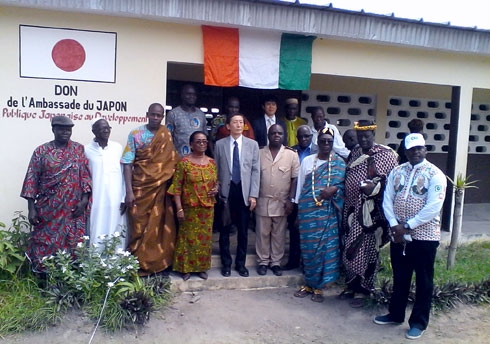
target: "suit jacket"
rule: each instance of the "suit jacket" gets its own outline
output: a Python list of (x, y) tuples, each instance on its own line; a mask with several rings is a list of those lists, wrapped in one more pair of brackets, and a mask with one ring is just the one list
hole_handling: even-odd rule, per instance
[[(255, 138), (260, 148), (262, 148), (268, 145), (267, 138), (267, 128), (266, 121), (263, 114), (261, 117), (256, 119), (251, 122), (253, 129)], [(276, 124), (280, 124), (283, 129), (284, 133), (284, 138), (283, 143), (286, 147), (288, 142), (287, 137), (287, 129), (285, 124), (276, 114)]]
[[(257, 142), (242, 135), (242, 144), (240, 158), (240, 171), (242, 191), (245, 204), (249, 205), (248, 197), (258, 198), (260, 178), (260, 165), (259, 148)], [(214, 157), (218, 172), (219, 187), (220, 199), (224, 200), (228, 199), (230, 188), (232, 167), (231, 162), (232, 153), (230, 149), (230, 141), (233, 138), (231, 136), (218, 140), (215, 148)]]

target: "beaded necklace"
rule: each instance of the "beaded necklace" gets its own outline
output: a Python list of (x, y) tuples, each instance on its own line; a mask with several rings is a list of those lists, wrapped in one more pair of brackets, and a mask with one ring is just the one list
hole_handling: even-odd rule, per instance
[[(317, 154), (314, 161), (312, 175), (312, 193), (315, 204), (318, 207), (323, 205), (323, 199), (319, 200), (317, 198), (315, 192), (315, 177), (316, 167), (318, 159), (318, 154)], [(327, 189), (330, 185), (331, 173), (331, 160), (332, 154), (330, 154), (328, 158), (328, 170)]]

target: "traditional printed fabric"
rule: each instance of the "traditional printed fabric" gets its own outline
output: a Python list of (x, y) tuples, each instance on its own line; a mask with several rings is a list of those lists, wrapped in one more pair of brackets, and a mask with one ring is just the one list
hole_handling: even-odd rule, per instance
[[(122, 167), (120, 161), (123, 149), (119, 143), (112, 141), (108, 141), (107, 146), (103, 148), (93, 140), (89, 144), (85, 146), (85, 153), (89, 162), (89, 166), (92, 178), (92, 205), (90, 215), (89, 227), (90, 239), (91, 244), (100, 242), (99, 237), (112, 235), (116, 232), (124, 232), (127, 239), (127, 226), (126, 215), (121, 215), (120, 210), (121, 203), (124, 202), (125, 190)], [(121, 240), (120, 248), (125, 249), (126, 245), (125, 240)]]
[[(445, 198), (446, 188), (446, 178), (442, 171), (434, 165), (426, 160), (423, 162), (414, 166), (407, 162), (395, 168), (390, 175), (388, 186), (385, 192), (385, 197), (389, 196), (393, 203), (393, 211), (396, 217), (397, 223), (414, 222), (411, 232), (412, 239), (418, 240), (439, 241), (441, 236), (440, 231), (440, 220), (439, 213)], [(387, 216), (388, 220), (392, 220)]]
[[(377, 271), (379, 248), (388, 242), (388, 224), (382, 210), (383, 193), (387, 177), (391, 170), (398, 164), (396, 153), (389, 148), (375, 143), (366, 155), (361, 148), (354, 149), (349, 157), (345, 182), (346, 192), (341, 238), (343, 247), (343, 262), (346, 268), (346, 282), (349, 283), (358, 277), (363, 288), (371, 291), (374, 287), (375, 275)], [(377, 191), (374, 195), (366, 196), (360, 191), (360, 182), (370, 178), (377, 183)], [(367, 218), (373, 223), (367, 228), (364, 222)], [(368, 203), (371, 211), (366, 211)]]
[(179, 227), (175, 248), (173, 270), (181, 273), (204, 272), (211, 268), (212, 240), (212, 231), (214, 212), (213, 208), (198, 206), (196, 207), (184, 207), (185, 221)]
[(208, 192), (216, 186), (217, 180), (217, 168), (214, 160), (211, 158), (209, 163), (205, 165), (201, 165), (191, 162), (186, 156), (177, 164), (173, 180), (173, 182), (168, 191), (169, 194), (174, 195), (180, 195), (182, 199), (182, 206), (193, 207), (199, 206), (212, 208), (216, 202), (216, 198), (208, 195)]
[[(140, 275), (146, 275), (161, 271), (172, 265), (176, 232), (172, 202), (170, 196), (166, 194), (167, 188), (167, 183), (173, 175), (175, 166), (179, 159), (174, 147), (170, 133), (165, 126), (161, 126), (154, 136), (149, 145), (138, 148), (132, 153), (136, 156), (133, 163), (132, 184), (135, 200), (135, 207), (129, 208), (129, 216), (130, 228), (128, 248), (139, 260), (140, 268)], [(125, 152), (132, 148), (127, 145)], [(129, 141), (132, 135), (130, 133)]]
[(82, 198), (83, 193), (91, 193), (91, 182), (89, 169), (83, 146), (70, 140), (66, 147), (59, 147), (52, 141), (36, 148), (31, 158), (21, 192), (21, 197), (34, 199), (36, 212), (41, 220), (40, 224), (34, 226), (30, 236), (26, 253), (32, 264), (34, 271), (44, 271), (41, 261), (43, 257), (53, 255), (59, 250), (73, 251), (86, 233), (86, 227), (89, 205), (87, 205), (87, 209), (81, 216), (73, 218), (72, 211)]
[(287, 146), (292, 147), (298, 144), (297, 135), (297, 130), (299, 126), (308, 124), (306, 120), (302, 118), (298, 117), (294, 118), (296, 119), (290, 120), (286, 118), (282, 118), (282, 119), (286, 126), (287, 138)]
[(344, 192), (345, 163), (342, 158), (334, 154), (329, 166), (328, 161), (318, 160), (315, 175), (315, 194), (317, 198), (321, 189), (325, 188), (330, 180), (330, 186), (338, 186), (338, 192), (330, 201), (324, 201), (322, 206), (316, 206), (313, 196), (312, 183), (312, 162), (317, 155), (313, 155), (305, 158), (301, 166), (300, 175), (304, 183), (298, 184), (299, 195), (298, 212), (301, 253), (304, 266), (305, 282), (309, 287), (321, 289), (328, 283), (336, 281), (339, 277), (340, 258), (338, 233), (341, 220)]
[(166, 123), (167, 129), (172, 133), (173, 142), (178, 153), (181, 157), (190, 154), (191, 152), (189, 141), (191, 134), (196, 131), (201, 131), (207, 134), (206, 127), (206, 119), (204, 114), (200, 109), (196, 107), (194, 112), (189, 112), (185, 111), (179, 106), (168, 112), (166, 119)]
[(173, 195), (180, 195), (184, 212), (184, 221), (180, 223), (175, 249), (174, 258), (173, 270), (183, 273), (196, 272), (201, 272), (209, 270), (211, 266), (212, 236), (215, 197), (208, 196), (208, 192), (217, 185), (217, 170), (215, 162), (211, 159), (209, 163), (205, 165), (195, 164), (185, 157), (177, 165), (172, 184), (167, 193)]
[(150, 145), (154, 135), (150, 130), (148, 130), (146, 124), (131, 131), (128, 136), (127, 144), (123, 151), (121, 159), (121, 164), (132, 164), (135, 159), (136, 152), (138, 149), (142, 149)]

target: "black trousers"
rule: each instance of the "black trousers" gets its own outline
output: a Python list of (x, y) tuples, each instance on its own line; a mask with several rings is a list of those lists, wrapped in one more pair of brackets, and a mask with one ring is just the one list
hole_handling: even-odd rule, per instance
[(439, 245), (439, 241), (427, 241), (413, 240), (413, 242), (406, 244), (405, 255), (403, 255), (404, 248), (402, 244), (390, 243), (390, 250), (391, 260), (394, 281), (393, 292), (390, 302), (389, 310), (390, 316), (393, 321), (400, 322), (404, 321), (413, 272), (415, 272), (416, 278), (416, 292), (415, 301), (409, 321), (410, 328), (414, 327), (424, 331), (428, 327), (433, 291), (434, 264), (437, 251)]
[[(237, 247), (235, 263), (235, 267), (244, 267), (245, 265), (248, 240), (248, 225), (250, 214), (249, 206), (245, 205), (241, 187), (241, 183), (237, 184), (230, 182), (230, 190), (228, 198), (229, 206), (232, 222), (237, 227)], [(226, 226), (221, 229), (219, 239), (220, 254), (223, 267), (231, 267), (232, 261), (230, 250), (230, 232), (231, 226)]]
[(288, 265), (299, 266), (300, 262), (301, 252), (300, 247), (300, 243), (299, 226), (297, 225), (298, 205), (294, 204), (293, 210), (289, 216), (288, 214), (287, 221), (289, 233), (289, 250)]

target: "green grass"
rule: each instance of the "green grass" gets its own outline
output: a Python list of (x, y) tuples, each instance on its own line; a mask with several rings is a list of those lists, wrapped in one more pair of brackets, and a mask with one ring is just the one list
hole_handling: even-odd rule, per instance
[(53, 308), (46, 304), (46, 298), (41, 294), (41, 290), (39, 289), (35, 280), (31, 278), (26, 278), (10, 281), (0, 280), (0, 336), (10, 333), (16, 333), (28, 330), (41, 330), (59, 321), (58, 314)]
[[(478, 240), (470, 243), (462, 245), (457, 249), (455, 265), (452, 270), (447, 270), (446, 265), (448, 250), (444, 244), (440, 244), (436, 257), (434, 282), (435, 286), (453, 282), (466, 283), (477, 283), (490, 278), (490, 241), (482, 240)], [(385, 245), (380, 252), (381, 264), (382, 268), (378, 275), (378, 280), (381, 281), (388, 279), (392, 280), (392, 272), (389, 254), (389, 245)]]
[[(448, 251), (448, 247), (444, 244), (440, 246), (437, 253), (435, 265), (434, 290), (432, 304), (434, 313), (457, 307), (458, 303), (473, 304), (490, 304), (490, 241), (478, 240), (458, 247), (455, 264), (451, 270), (447, 270), (446, 266)], [(380, 253), (380, 270), (377, 276), (377, 284), (371, 304), (373, 306), (388, 305), (392, 290), (392, 272), (389, 254), (389, 246), (385, 246)], [(415, 278), (413, 278), (409, 299), (413, 300), (415, 296)]]

